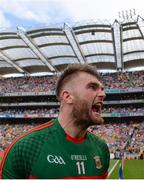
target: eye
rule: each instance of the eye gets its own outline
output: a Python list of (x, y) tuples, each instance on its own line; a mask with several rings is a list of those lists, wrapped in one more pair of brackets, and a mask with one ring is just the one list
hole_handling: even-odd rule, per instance
[(96, 90), (98, 87), (95, 85), (90, 85), (90, 87), (92, 90)]

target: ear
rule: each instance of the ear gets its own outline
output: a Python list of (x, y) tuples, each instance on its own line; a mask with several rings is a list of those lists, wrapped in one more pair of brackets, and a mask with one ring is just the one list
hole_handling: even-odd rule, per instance
[(69, 91), (63, 90), (61, 94), (61, 97), (65, 103), (70, 104), (74, 103), (73, 102), (73, 97), (71, 93)]

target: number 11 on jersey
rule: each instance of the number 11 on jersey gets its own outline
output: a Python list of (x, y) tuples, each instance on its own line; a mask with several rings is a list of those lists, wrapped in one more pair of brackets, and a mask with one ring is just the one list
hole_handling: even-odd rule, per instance
[(79, 176), (80, 175), (85, 174), (85, 168), (83, 160), (82, 162), (77, 161), (79, 162), (76, 162), (77, 167), (78, 171)]

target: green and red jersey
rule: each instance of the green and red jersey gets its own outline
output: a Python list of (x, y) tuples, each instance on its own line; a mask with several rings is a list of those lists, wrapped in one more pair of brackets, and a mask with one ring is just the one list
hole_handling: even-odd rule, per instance
[(55, 120), (50, 121), (31, 130), (15, 140), (7, 149), (4, 157), (1, 164), (0, 171), (0, 179), (27, 179), (31, 178), (40, 179), (63, 179), (72, 178), (77, 179), (81, 178), (94, 179), (106, 178), (108, 170), (110, 157), (108, 148), (105, 142), (100, 139), (96, 136), (87, 131), (86, 138), (79, 139), (73, 138), (66, 134), (62, 127), (60, 125), (58, 119), (53, 119)]

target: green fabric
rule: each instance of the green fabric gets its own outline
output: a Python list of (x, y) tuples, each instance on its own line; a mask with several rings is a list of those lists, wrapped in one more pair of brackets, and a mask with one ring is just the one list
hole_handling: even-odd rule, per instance
[(108, 170), (109, 164), (109, 153), (107, 145), (101, 140), (97, 137), (87, 132), (87, 136), (86, 140), (81, 143), (72, 142), (66, 139), (66, 135), (64, 131), (61, 127), (57, 119), (54, 120), (54, 125), (31, 133), (23, 137), (16, 142), (13, 146), (9, 152), (4, 164), (4, 167), (2, 171), (2, 178), (11, 179), (9, 178), (17, 179), (22, 178), (20, 179), (28, 178), (31, 176), (38, 178), (48, 179), (53, 178), (59, 178), (89, 176), (100, 176)]

